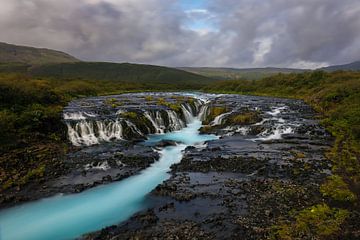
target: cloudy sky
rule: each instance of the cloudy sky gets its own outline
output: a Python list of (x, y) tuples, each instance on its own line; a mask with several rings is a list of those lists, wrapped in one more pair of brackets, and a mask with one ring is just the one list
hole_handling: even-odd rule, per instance
[(360, 0), (354, 0), (0, 0), (0, 41), (10, 43), (57, 49), (67, 52), (83, 60), (145, 63), (172, 66), (212, 66), (235, 67), (262, 67), (266, 66), (312, 68), (328, 65), (346, 63), (360, 59)]

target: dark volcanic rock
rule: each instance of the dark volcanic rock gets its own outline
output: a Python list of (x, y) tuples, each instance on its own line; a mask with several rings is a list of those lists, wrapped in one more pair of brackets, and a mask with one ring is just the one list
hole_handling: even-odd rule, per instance
[[(210, 105), (224, 106), (238, 116), (243, 111), (258, 111), (261, 115), (258, 122), (248, 125), (236, 125), (226, 126), (226, 117), (220, 125), (204, 126), (200, 132), (217, 134), (221, 137), (200, 147), (188, 147), (181, 162), (171, 167), (171, 178), (157, 187), (148, 198), (152, 208), (148, 211), (140, 213), (124, 223), (88, 236), (88, 239), (214, 239), (267, 239), (271, 231), (271, 226), (277, 223), (279, 219), (287, 219), (292, 209), (302, 209), (320, 201), (319, 185), (330, 172), (331, 164), (324, 156), (324, 152), (332, 145), (332, 138), (315, 120), (315, 114), (312, 109), (301, 101), (295, 100), (233, 95), (212, 96)], [(144, 214), (154, 221), (143, 222), (140, 220)]]
[(178, 144), (174, 141), (168, 140), (163, 140), (161, 141), (157, 143), (156, 143), (155, 147), (161, 148), (169, 146), (175, 146)]

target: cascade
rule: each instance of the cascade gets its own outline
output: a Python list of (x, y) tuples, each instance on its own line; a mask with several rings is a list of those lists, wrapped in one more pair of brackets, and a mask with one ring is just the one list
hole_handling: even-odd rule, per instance
[[(182, 103), (180, 112), (165, 108), (160, 106), (155, 108), (153, 104), (149, 108), (145, 108), (149, 105), (144, 105), (144, 109), (124, 106), (114, 109), (95, 109), (87, 108), (86, 111), (81, 111), (81, 106), (63, 113), (64, 120), (68, 129), (68, 138), (74, 146), (80, 146), (85, 145), (87, 146), (117, 140), (131, 140), (134, 138), (143, 138), (149, 134), (163, 134), (167, 132), (180, 130), (195, 120), (196, 115), (200, 120), (204, 120), (209, 111), (209, 101), (194, 98), (192, 103), (186, 102)], [(127, 118), (121, 113), (134, 112), (138, 115), (135, 119)], [(214, 122), (221, 121), (218, 117)]]
[(231, 114), (233, 112), (226, 112), (228, 113), (224, 113), (217, 116), (215, 118), (210, 124), (212, 126), (218, 125), (222, 124), (223, 119), (227, 116)]

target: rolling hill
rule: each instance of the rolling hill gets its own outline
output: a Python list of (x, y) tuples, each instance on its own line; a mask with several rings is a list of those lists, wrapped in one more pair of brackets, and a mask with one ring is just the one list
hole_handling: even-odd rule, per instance
[(49, 49), (42, 48), (38, 48), (23, 46), (19, 46), (11, 44), (0, 42), (0, 63), (21, 63), (33, 65), (36, 64), (57, 63), (72, 62), (79, 62), (79, 60), (72, 56), (63, 52), (58, 51)]
[(304, 72), (310, 70), (302, 69), (280, 68), (274, 68), (270, 67), (264, 68), (246, 68), (242, 69), (232, 68), (222, 68), (200, 67), (196, 68), (192, 67), (183, 67), (179, 69), (191, 72), (197, 74), (216, 79), (223, 80), (229, 80), (246, 79), (255, 80), (259, 79), (280, 73), (299, 73)]
[(321, 70), (332, 72), (332, 71), (345, 70), (356, 71), (360, 71), (360, 61), (350, 63), (341, 65), (337, 65), (321, 68)]
[(38, 77), (51, 77), (61, 79), (73, 79), (96, 80), (105, 80), (126, 82), (147, 83), (153, 83), (176, 84), (182, 83), (191, 84), (204, 84), (213, 82), (215, 80), (203, 76), (177, 69), (159, 66), (138, 64), (124, 63), (91, 62), (77, 62), (75, 63), (69, 63), (51, 64), (29, 67), (27, 71), (31, 76)]

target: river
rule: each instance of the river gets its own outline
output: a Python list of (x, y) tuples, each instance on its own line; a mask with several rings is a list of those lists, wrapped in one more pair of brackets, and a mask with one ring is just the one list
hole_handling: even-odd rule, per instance
[(200, 135), (198, 130), (201, 126), (201, 121), (195, 117), (186, 127), (178, 131), (161, 134), (150, 135), (147, 142), (152, 143), (164, 140), (172, 140), (180, 143), (175, 146), (167, 146), (160, 151), (160, 159), (138, 174), (118, 182), (113, 183), (96, 187), (78, 194), (64, 195), (58, 195), (53, 197), (40, 200), (4, 210), (0, 212), (0, 239), (5, 240), (16, 240), (25, 239), (29, 240), (66, 239), (73, 239), (89, 232), (95, 231), (107, 226), (120, 223), (126, 220), (135, 213), (148, 207), (146, 199), (147, 194), (157, 186), (170, 177), (168, 173), (171, 165), (179, 162), (182, 158), (184, 149), (188, 146), (199, 144), (209, 140), (216, 139), (216, 135)]

